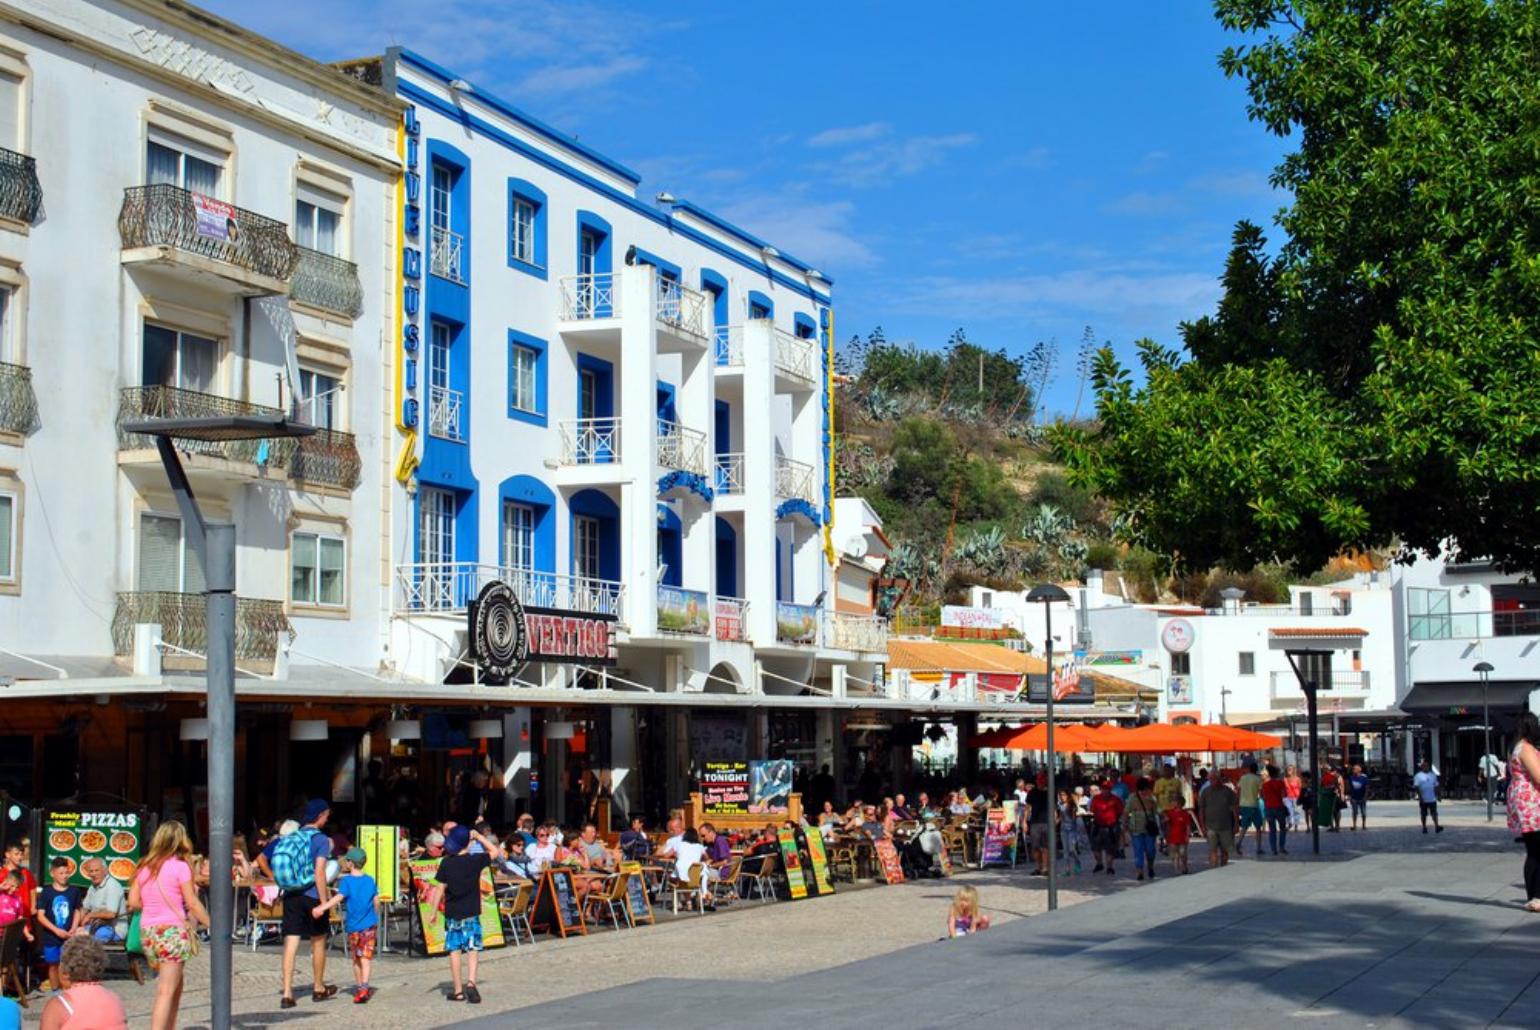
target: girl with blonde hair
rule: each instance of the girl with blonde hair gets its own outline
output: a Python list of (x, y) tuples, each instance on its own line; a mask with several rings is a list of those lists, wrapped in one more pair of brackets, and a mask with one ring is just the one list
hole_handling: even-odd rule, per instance
[(979, 894), (974, 886), (964, 886), (959, 889), (954, 897), (948, 916), (948, 937), (959, 937), (988, 929), (990, 924), (990, 916), (980, 913)]
[(189, 913), (206, 928), (210, 917), (195, 893), (193, 871), (188, 861), (193, 848), (183, 824), (170, 819), (159, 826), (131, 881), (127, 908), (141, 912), (140, 934), (146, 956), (157, 971), (157, 984), (151, 1022), (152, 1030), (174, 1030), (182, 993), (184, 963), (194, 952), (194, 938), (189, 923)]

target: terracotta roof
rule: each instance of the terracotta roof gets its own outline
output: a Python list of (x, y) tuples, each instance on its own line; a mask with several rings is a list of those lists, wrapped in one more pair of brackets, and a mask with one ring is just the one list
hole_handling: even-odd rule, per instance
[(1044, 673), (1045, 667), (1043, 660), (995, 644), (966, 642), (900, 639), (890, 639), (888, 645), (890, 667), (915, 671), (954, 672)]
[(1278, 637), (1324, 638), (1335, 637), (1363, 637), (1368, 635), (1367, 631), (1360, 628), (1331, 626), (1315, 628), (1311, 627), (1296, 627), (1274, 628), (1270, 630), (1270, 635)]

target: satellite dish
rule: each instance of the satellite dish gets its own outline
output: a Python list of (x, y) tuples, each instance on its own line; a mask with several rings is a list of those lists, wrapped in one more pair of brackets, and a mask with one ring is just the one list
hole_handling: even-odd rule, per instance
[(844, 540), (842, 547), (843, 552), (853, 558), (858, 559), (865, 558), (869, 552), (870, 546), (867, 536), (862, 532)]

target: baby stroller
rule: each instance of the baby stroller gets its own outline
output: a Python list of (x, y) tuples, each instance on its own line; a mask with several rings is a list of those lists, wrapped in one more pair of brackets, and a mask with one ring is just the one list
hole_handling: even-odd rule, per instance
[(901, 862), (906, 879), (939, 878), (943, 875), (939, 857), (945, 845), (941, 833), (935, 824), (927, 822), (904, 847), (901, 853)]

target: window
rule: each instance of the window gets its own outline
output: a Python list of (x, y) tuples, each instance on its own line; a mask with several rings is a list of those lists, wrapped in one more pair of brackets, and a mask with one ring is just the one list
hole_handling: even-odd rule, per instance
[(525, 198), (515, 195), (512, 199), (512, 207), (510, 231), (510, 251), (513, 259), (531, 265), (536, 264), (534, 241), (537, 206)]
[(592, 370), (583, 368), (580, 372), (579, 405), (579, 418), (583, 420), (591, 420), (595, 418), (598, 390), (598, 375)]
[(23, 151), (21, 135), (21, 106), (23, 81), (21, 77), (8, 71), (0, 70), (0, 147), (19, 152)]
[(451, 211), (453, 176), (449, 168), (440, 164), (433, 164), (430, 194), (430, 208), (431, 226), (436, 230), (449, 230), (451, 226)]
[(0, 284), (0, 362), (15, 364), (21, 364), (20, 348), (16, 339), (16, 333), (13, 323), (14, 319), (13, 304), (15, 297), (15, 292), (12, 287)]
[(340, 198), (326, 200), (316, 190), (302, 188), (300, 198), (296, 200), (295, 227), (295, 242), (300, 246), (332, 256), (342, 256), (341, 245), (341, 228), (343, 203)]
[(441, 488), (421, 487), (419, 493), (419, 509), (420, 561), (428, 565), (446, 565), (455, 561), (455, 502), (453, 492)]
[(9, 491), (0, 491), (0, 582), (11, 584), (16, 582), (17, 577), (18, 523), (19, 507), (17, 494)]
[(1299, 595), (1299, 614), (1308, 616), (1313, 614), (1313, 593), (1310, 591), (1301, 591)]
[(340, 410), (339, 398), (342, 387), (341, 379), (323, 372), (301, 367), (299, 388), (303, 399), (299, 405), (297, 416), (300, 421), (318, 428), (330, 430), (341, 429), (338, 417)]
[(149, 185), (167, 184), (211, 197), (219, 195), (223, 168), (223, 158), (210, 151), (202, 150), (190, 142), (168, 134), (158, 134), (148, 141), (146, 179)]
[(1254, 652), (1238, 652), (1238, 675), (1250, 676), (1255, 674), (1255, 656)]
[(1171, 654), (1171, 674), (1176, 675), (1187, 676), (1191, 675), (1191, 657), (1189, 653), (1184, 652)]
[(501, 565), (505, 569), (527, 571), (534, 570), (534, 539), (535, 513), (532, 507), (511, 501), (504, 501), (502, 511)]
[(588, 516), (574, 516), (573, 574), (579, 578), (592, 579), (600, 579), (600, 523), (598, 519)]
[(343, 607), (346, 602), (346, 544), (342, 537), (311, 532), (295, 532), (292, 537), (291, 556), (291, 601), (296, 604), (330, 607)]
[(219, 361), (219, 343), (212, 339), (148, 322), (143, 327), (141, 387), (163, 386), (209, 394), (214, 393)]
[(429, 386), (440, 389), (447, 389), (449, 385), (449, 363), (452, 340), (452, 334), (449, 326), (440, 322), (434, 322), (432, 326), (429, 347)]
[(196, 552), (188, 546), (179, 517), (144, 512), (140, 519), (136, 577), (137, 590), (142, 591), (158, 591), (180, 593), (202, 593), (205, 589), (203, 570)]
[(1446, 589), (1408, 588), (1406, 592), (1408, 613), (1408, 636), (1413, 640), (1448, 639), (1452, 637), (1452, 622), (1450, 591)]
[(515, 409), (527, 412), (534, 412), (538, 410), (536, 393), (536, 367), (538, 359), (538, 353), (530, 348), (516, 344), (511, 347), (510, 373), (511, 404)]

